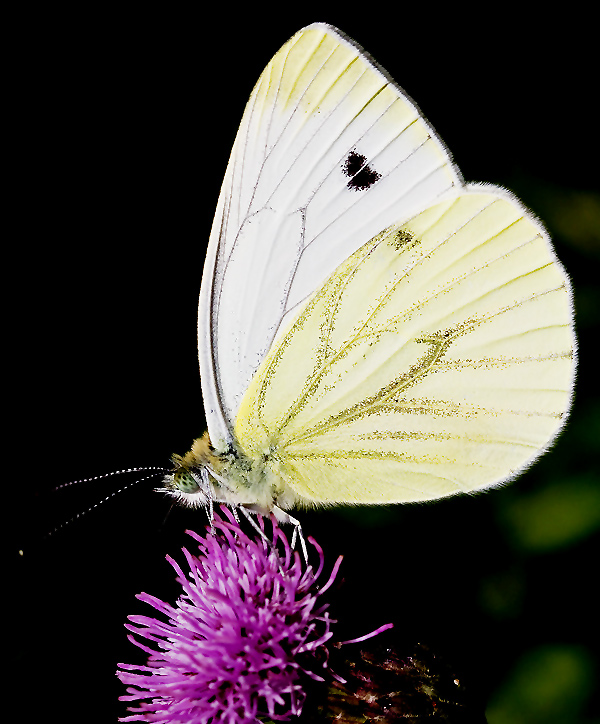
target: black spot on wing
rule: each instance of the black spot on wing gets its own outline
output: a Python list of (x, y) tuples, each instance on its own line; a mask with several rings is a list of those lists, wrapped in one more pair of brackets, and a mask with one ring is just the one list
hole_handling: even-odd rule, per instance
[(360, 191), (368, 189), (380, 179), (381, 175), (368, 165), (366, 157), (352, 150), (346, 159), (342, 167), (344, 174), (350, 178), (347, 184), (347, 188)]

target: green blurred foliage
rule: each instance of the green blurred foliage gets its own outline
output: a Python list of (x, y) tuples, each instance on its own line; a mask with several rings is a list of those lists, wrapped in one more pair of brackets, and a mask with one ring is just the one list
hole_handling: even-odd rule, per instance
[(569, 724), (579, 721), (587, 700), (594, 688), (596, 675), (594, 663), (590, 655), (583, 647), (560, 645), (547, 645), (528, 651), (518, 661), (502, 685), (494, 694), (487, 711), (488, 724)]
[(597, 478), (589, 471), (562, 482), (551, 482), (531, 492), (512, 500), (501, 513), (502, 523), (505, 527), (507, 537), (516, 549), (526, 553), (545, 552), (569, 546), (586, 537), (600, 528), (600, 488)]

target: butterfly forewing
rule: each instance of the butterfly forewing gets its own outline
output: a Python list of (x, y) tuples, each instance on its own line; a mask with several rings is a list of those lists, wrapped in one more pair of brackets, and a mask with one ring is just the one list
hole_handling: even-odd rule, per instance
[(315, 25), (298, 32), (275, 56), (261, 76), (248, 102), (230, 159), (213, 226), (200, 299), (199, 354), (209, 434), (217, 447), (231, 440), (232, 428), (243, 394), (278, 334), (301, 309), (308, 298), (347, 257), (387, 226), (431, 204), (462, 182), (445, 149), (408, 97), (367, 58), (358, 47), (329, 26)]

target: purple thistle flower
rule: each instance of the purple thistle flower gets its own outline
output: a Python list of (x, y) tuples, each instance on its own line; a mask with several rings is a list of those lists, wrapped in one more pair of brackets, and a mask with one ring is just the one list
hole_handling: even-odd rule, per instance
[[(322, 549), (309, 537), (319, 556), (318, 571), (304, 565), (274, 521), (272, 545), (260, 537), (253, 539), (243, 533), (230, 511), (224, 509), (229, 522), (216, 516), (213, 522), (215, 533), (202, 538), (192, 531), (187, 531), (198, 543), (200, 555), (196, 556), (183, 549), (189, 570), (186, 574), (172, 558), (166, 557), (176, 572), (184, 592), (174, 606), (142, 592), (137, 597), (153, 606), (167, 621), (145, 616), (130, 616), (126, 627), (134, 634), (154, 644), (154, 649), (130, 635), (130, 641), (150, 655), (146, 666), (119, 664), (118, 678), (128, 687), (123, 701), (141, 701), (136, 708), (128, 708), (133, 714), (119, 720), (154, 722), (162, 724), (256, 723), (260, 715), (283, 721), (301, 712), (305, 697), (301, 679), (303, 674), (318, 680), (324, 679), (313, 668), (327, 669), (326, 643), (331, 637), (328, 605), (318, 599), (333, 583), (342, 559), (337, 561), (327, 582), (319, 589), (316, 584), (325, 564)], [(317, 659), (314, 654), (321, 649), (325, 655)]]

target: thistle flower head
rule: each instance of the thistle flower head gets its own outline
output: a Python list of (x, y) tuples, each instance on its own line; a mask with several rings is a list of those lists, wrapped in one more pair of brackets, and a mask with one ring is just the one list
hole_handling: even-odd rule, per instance
[(163, 620), (139, 615), (129, 617), (130, 640), (150, 656), (145, 666), (119, 664), (118, 676), (128, 688), (121, 700), (139, 703), (123, 721), (140, 721), (164, 724), (234, 724), (258, 722), (258, 717), (267, 715), (273, 720), (284, 720), (301, 712), (305, 696), (302, 685), (303, 674), (318, 680), (322, 678), (314, 669), (326, 667), (327, 656), (315, 657), (332, 635), (328, 607), (319, 597), (333, 582), (340, 564), (338, 559), (327, 582), (318, 589), (317, 582), (323, 569), (323, 552), (313, 539), (308, 539), (319, 555), (318, 570), (303, 564), (298, 554), (293, 552), (283, 532), (273, 521), (272, 543), (260, 537), (251, 538), (242, 531), (230, 511), (224, 509), (228, 520), (215, 516), (213, 533), (204, 538), (187, 531), (198, 544), (198, 555), (183, 550), (187, 565), (186, 572), (171, 558), (167, 556), (184, 591), (174, 606), (145, 593), (137, 596), (157, 610)]

